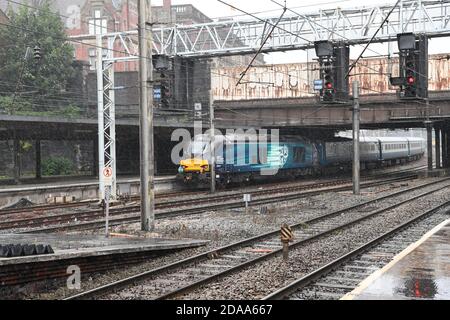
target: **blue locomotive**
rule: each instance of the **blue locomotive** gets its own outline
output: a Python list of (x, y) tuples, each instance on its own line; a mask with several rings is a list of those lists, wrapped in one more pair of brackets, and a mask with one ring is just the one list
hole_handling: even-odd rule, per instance
[[(281, 136), (278, 141), (272, 143), (268, 137), (242, 135), (216, 136), (214, 145), (216, 182), (223, 187), (228, 184), (262, 180), (267, 180), (271, 178), (294, 178), (334, 173), (341, 170), (349, 169), (352, 161), (353, 143), (351, 139), (341, 138), (336, 138), (331, 141), (313, 141), (297, 136)], [(363, 169), (389, 164), (399, 164), (420, 159), (424, 155), (426, 148), (425, 140), (420, 138), (385, 137), (377, 138), (362, 138), (360, 143), (361, 165)], [(183, 160), (181, 160), (177, 177), (185, 183), (196, 185), (207, 184), (210, 178), (211, 150), (209, 135), (198, 135), (191, 142)]]

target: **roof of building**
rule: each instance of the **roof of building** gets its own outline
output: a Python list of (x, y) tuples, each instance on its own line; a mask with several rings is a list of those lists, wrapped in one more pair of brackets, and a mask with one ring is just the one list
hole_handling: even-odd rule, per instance
[[(190, 24), (195, 23), (206, 23), (214, 21), (203, 13), (201, 11), (191, 4), (184, 4), (182, 5), (172, 5), (171, 10), (176, 19), (176, 23), (184, 24), (186, 23)], [(166, 9), (161, 6), (152, 6), (153, 14), (160, 19), (161, 12)]]
[[(85, 4), (87, 0), (51, 0), (51, 6), (54, 10), (59, 12), (60, 14), (64, 14), (68, 13), (71, 7), (76, 6), (81, 7)], [(24, 5), (31, 6), (37, 6), (35, 5), (41, 2), (38, 0), (15, 0), (14, 2), (4, 1), (0, 1), (0, 10), (6, 11), (10, 5), (15, 11), (19, 7)], [(19, 3), (13, 3), (17, 1)]]
[[(173, 5), (172, 9), (180, 23), (188, 22), (193, 23), (198, 23), (211, 22), (212, 20), (195, 7), (192, 5), (188, 4), (186, 5)], [(62, 16), (71, 16), (75, 9), (82, 9), (89, 0), (50, 0), (52, 8)], [(35, 6), (42, 0), (14, 0), (14, 2), (4, 1), (0, 1), (0, 10), (6, 11), (9, 6), (11, 6), (13, 10), (17, 10), (21, 6)], [(156, 12), (156, 16), (163, 9), (161, 6), (152, 6)]]

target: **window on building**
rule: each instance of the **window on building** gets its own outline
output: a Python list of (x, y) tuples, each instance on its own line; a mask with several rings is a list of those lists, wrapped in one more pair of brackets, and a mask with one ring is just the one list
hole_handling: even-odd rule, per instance
[(107, 19), (103, 17), (102, 16), (101, 10), (94, 10), (94, 15), (93, 19), (89, 19), (88, 21), (89, 25), (89, 34), (91, 35), (95, 35), (107, 33)]

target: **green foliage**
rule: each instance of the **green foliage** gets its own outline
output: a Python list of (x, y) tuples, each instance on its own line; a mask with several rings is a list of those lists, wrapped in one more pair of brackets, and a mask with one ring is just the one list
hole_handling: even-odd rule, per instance
[[(8, 11), (10, 26), (0, 27), (0, 92), (5, 96), (0, 98), (0, 108), (10, 113), (32, 111), (36, 111), (38, 107), (45, 107), (54, 105), (56, 101), (60, 101), (68, 82), (74, 75), (75, 70), (72, 65), (74, 53), (73, 47), (67, 40), (64, 24), (59, 16), (51, 12), (49, 1), (45, 0), (39, 9), (33, 9), (26, 7), (20, 7), (17, 12)], [(39, 62), (33, 59), (33, 49), (36, 45), (40, 47), (42, 57)], [(25, 60), (26, 48), (31, 47), (31, 55)], [(16, 93), (16, 102), (12, 105), (12, 97)], [(23, 76), (20, 82), (20, 76), (23, 69)]]
[[(14, 101), (13, 96), (0, 96), (0, 110), (4, 110), (9, 114), (15, 113), (13, 111), (19, 112), (23, 112), (28, 110), (32, 110), (33, 106), (31, 101), (28, 100), (21, 97), (16, 97)], [(1, 85), (1, 81), (0, 79), (0, 83)]]
[(70, 175), (74, 173), (74, 168), (73, 164), (69, 159), (62, 157), (53, 157), (55, 158), (50, 158), (43, 161), (42, 164), (42, 172), (43, 176), (53, 176), (66, 175)]
[(33, 146), (31, 142), (22, 140), (21, 142), (20, 140), (20, 150), (25, 153), (29, 152), (32, 148)]

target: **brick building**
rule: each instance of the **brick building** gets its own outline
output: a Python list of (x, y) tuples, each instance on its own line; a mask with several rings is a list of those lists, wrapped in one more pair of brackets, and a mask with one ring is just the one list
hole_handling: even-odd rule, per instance
[[(95, 70), (96, 43), (95, 36), (100, 33), (136, 30), (138, 21), (137, 0), (52, 0), (51, 5), (55, 12), (59, 13), (66, 27), (67, 34), (70, 36), (79, 36), (80, 38), (73, 42), (75, 49), (75, 59), (77, 60), (89, 62), (91, 70)], [(122, 63), (116, 67), (116, 71), (136, 71), (138, 66), (134, 63)], [(16, 0), (24, 5), (30, 6), (34, 6), (40, 1), (32, 0)], [(3, 1), (0, 4), (0, 9), (6, 10), (9, 2)], [(10, 3), (11, 9), (16, 10), (21, 6), (20, 4)], [(120, 50), (120, 48), (115, 49)]]
[[(137, 29), (138, 19), (138, 15), (137, 0), (52, 0), (51, 5), (55, 12), (60, 14), (65, 24), (68, 36), (78, 36), (77, 41), (73, 42), (75, 49), (75, 59), (88, 62), (92, 71), (95, 70), (96, 52), (96, 44), (95, 35), (99, 33), (128, 31)], [(212, 22), (212, 20), (191, 4), (172, 6), (171, 0), (163, 0), (163, 6), (156, 6), (152, 7), (152, 14), (154, 25), (162, 24), (166, 25), (175, 24), (191, 24)], [(227, 66), (235, 66), (246, 65), (250, 60), (252, 56), (237, 56), (218, 59), (214, 59), (214, 67)], [(127, 62), (125, 63), (118, 63), (115, 67), (116, 71), (137, 71), (137, 62)], [(0, 10), (6, 10), (8, 6), (15, 10), (21, 5), (2, 1), (0, 4)], [(34, 6), (41, 1), (38, 0), (15, 0), (26, 5)], [(265, 63), (261, 55), (256, 62), (260, 64)], [(117, 46), (116, 51), (121, 51), (124, 49)]]
[(8, 18), (4, 12), (0, 9), (0, 23), (5, 24), (3, 23), (7, 23), (9, 19)]

